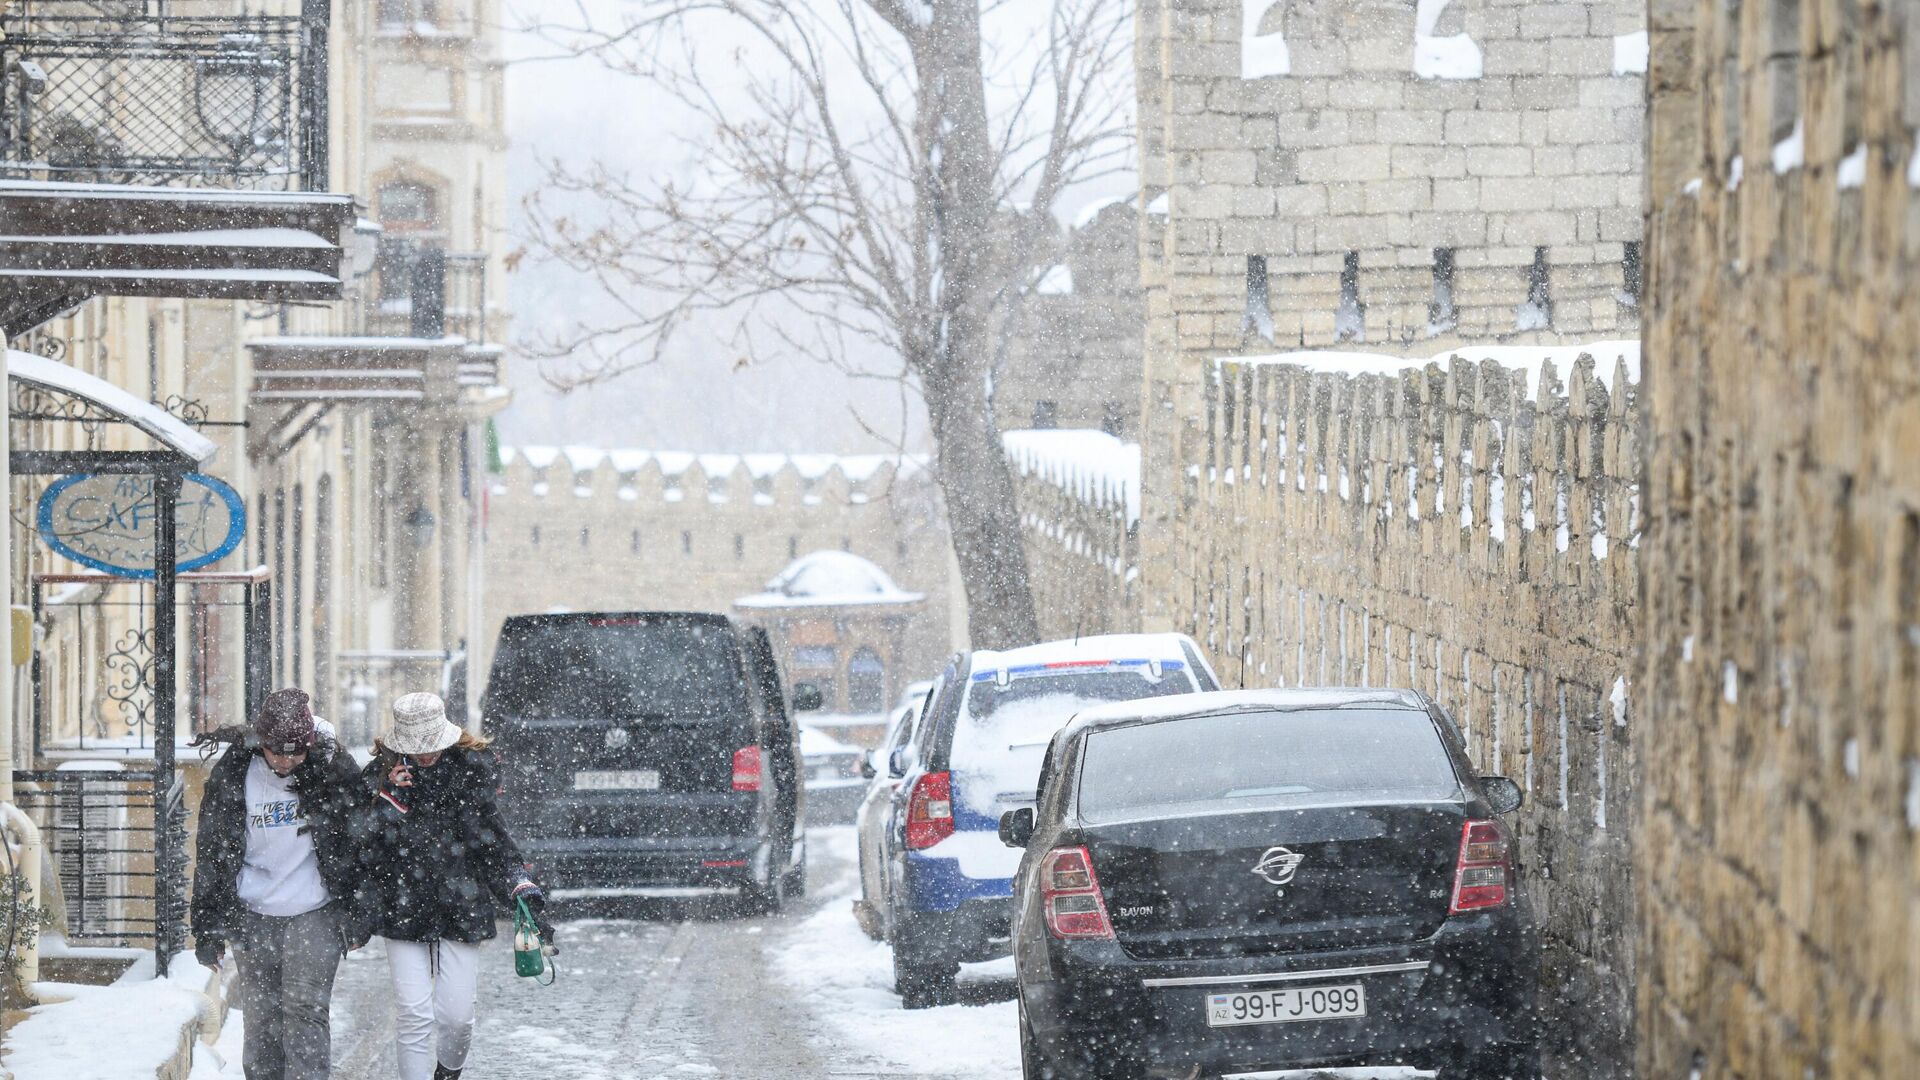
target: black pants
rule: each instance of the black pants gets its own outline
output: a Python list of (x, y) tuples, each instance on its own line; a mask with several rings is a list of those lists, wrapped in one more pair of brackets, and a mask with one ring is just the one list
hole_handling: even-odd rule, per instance
[(330, 1074), (330, 1001), (336, 970), (343, 953), (342, 929), (331, 905), (302, 915), (281, 918), (248, 912), (242, 922), (241, 940), (235, 943), (239, 968), (240, 1006), (244, 1014), (244, 1070), (247, 1080), (327, 1080)]

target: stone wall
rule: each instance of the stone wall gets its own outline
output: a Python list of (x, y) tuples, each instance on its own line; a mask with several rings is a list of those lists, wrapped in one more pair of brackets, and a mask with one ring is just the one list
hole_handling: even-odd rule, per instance
[(1920, 403), (1919, 198), (1913, 130), (1920, 122), (1920, 43), (1913, 4), (1780, 1), (1772, 4), (1654, 4), (1651, 135), (1648, 419), (1650, 426), (1641, 673), (1634, 692), (1641, 764), (1639, 829), (1641, 1076), (1886, 1079), (1920, 1077)]
[(1628, 840), (1632, 833), (1629, 775), (1633, 752), (1625, 697), (1633, 643), (1639, 536), (1635, 507), (1639, 452), (1631, 418), (1636, 391), (1618, 359), (1609, 365), (1610, 392), (1583, 358), (1563, 386), (1547, 364), (1538, 381), (1490, 362), (1409, 369), (1399, 375), (1344, 375), (1290, 363), (1220, 362), (1207, 382), (1205, 453), (1178, 469), (1183, 485), (1173, 541), (1173, 624), (1202, 642), (1227, 685), (1387, 685), (1424, 689), (1455, 713), (1479, 769), (1515, 778), (1528, 793), (1521, 825), (1527, 882), (1545, 929), (1544, 985), (1555, 1077), (1626, 1076), (1633, 974)]
[(485, 536), (486, 663), (501, 621), (510, 614), (609, 609), (731, 611), (737, 598), (757, 593), (795, 557), (819, 550), (849, 550), (885, 569), (901, 589), (927, 597), (903, 636), (904, 667), (888, 673), (889, 697), (907, 683), (936, 671), (951, 647), (951, 549), (942, 508), (924, 457), (705, 454), (528, 447), (507, 451), (504, 473), (491, 479)]
[(1099, 431), (1008, 431), (1003, 437), (1014, 472), (1025, 547), (1043, 641), (1089, 635), (1137, 630), (1139, 447)]

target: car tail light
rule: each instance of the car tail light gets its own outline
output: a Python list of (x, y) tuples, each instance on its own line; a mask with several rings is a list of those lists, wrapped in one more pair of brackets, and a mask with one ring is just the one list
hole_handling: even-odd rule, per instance
[(1450, 912), (1455, 913), (1503, 906), (1506, 902), (1511, 875), (1510, 846), (1505, 828), (1495, 820), (1468, 820), (1463, 827)]
[(953, 834), (955, 829), (952, 810), (951, 779), (950, 773), (942, 771), (923, 774), (916, 782), (909, 796), (906, 826), (906, 844), (909, 849), (919, 850), (931, 847)]
[(1039, 880), (1041, 886), (1046, 924), (1053, 935), (1061, 939), (1112, 939), (1114, 934), (1088, 850), (1083, 846), (1056, 848), (1048, 853), (1041, 866)]
[(759, 746), (748, 746), (735, 751), (732, 761), (732, 790), (739, 792), (756, 792), (760, 790), (762, 779), (762, 752)]

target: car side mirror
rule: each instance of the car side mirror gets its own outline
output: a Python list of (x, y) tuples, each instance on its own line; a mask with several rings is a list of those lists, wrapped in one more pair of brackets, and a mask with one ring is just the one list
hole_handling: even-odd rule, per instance
[(818, 686), (809, 682), (801, 682), (794, 685), (792, 703), (793, 711), (798, 712), (819, 711), (823, 705), (823, 696)]
[(902, 746), (894, 749), (888, 759), (889, 777), (897, 779), (905, 776), (911, 762), (911, 747)]
[(862, 753), (860, 757), (859, 771), (862, 777), (869, 780), (876, 777), (878, 770), (876, 762), (878, 751), (874, 750), (869, 750)]
[(1018, 849), (1025, 849), (1032, 838), (1035, 828), (1035, 810), (1029, 807), (1023, 807), (1003, 813), (999, 821), (998, 831), (1001, 842), (1008, 847)]
[(1508, 814), (1520, 808), (1524, 799), (1523, 791), (1516, 782), (1506, 777), (1493, 776), (1481, 778), (1480, 782), (1482, 794), (1495, 814)]

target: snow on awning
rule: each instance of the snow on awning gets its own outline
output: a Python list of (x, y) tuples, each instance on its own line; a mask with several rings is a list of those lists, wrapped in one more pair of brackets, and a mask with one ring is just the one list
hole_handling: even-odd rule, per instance
[(904, 592), (879, 566), (864, 558), (845, 551), (821, 550), (798, 557), (768, 583), (765, 592), (735, 599), (735, 607), (746, 609), (914, 605), (924, 600), (924, 594)]
[(8, 349), (5, 354), (7, 376), (61, 394), (82, 398), (124, 419), (159, 442), (200, 464), (209, 460), (217, 450), (216, 444), (164, 409), (102, 379), (57, 361), (31, 353)]

